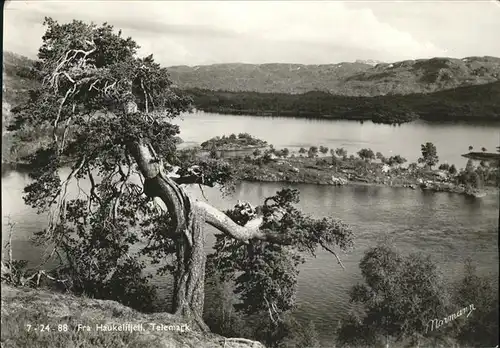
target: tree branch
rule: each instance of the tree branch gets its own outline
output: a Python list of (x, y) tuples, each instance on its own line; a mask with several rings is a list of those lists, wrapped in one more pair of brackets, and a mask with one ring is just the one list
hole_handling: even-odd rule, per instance
[[(95, 198), (95, 200), (99, 203), (101, 203), (101, 198), (97, 195), (96, 190), (96, 183), (92, 173), (89, 166), (88, 168), (87, 166), (87, 171), (88, 175), (91, 185), (90, 194), (91, 198)], [(91, 201), (90, 203), (92, 203)]]
[(322, 247), (327, 251), (334, 255), (338, 262), (341, 267), (345, 270), (345, 268), (342, 262), (336, 253), (325, 245), (324, 243), (320, 241), (319, 243), (321, 247)]
[[(64, 130), (61, 141), (61, 145), (60, 147), (61, 151), (64, 151), (64, 148), (68, 132), (69, 127), (72, 117), (71, 115), (66, 121), (64, 128)], [(73, 109), (72, 113), (74, 114), (75, 108), (75, 104), (73, 104)]]
[(260, 227), (263, 221), (262, 217), (249, 221), (244, 227), (237, 224), (225, 214), (216, 208), (205, 202), (199, 201), (195, 201), (194, 204), (204, 215), (205, 222), (229, 236), (233, 238), (247, 243), (251, 239), (267, 241), (273, 243), (285, 245), (291, 244), (290, 240), (286, 235), (274, 233), (267, 230), (261, 230)]
[(145, 111), (147, 115), (149, 113), (148, 96), (148, 95), (144, 86), (143, 80), (142, 77), (140, 83), (144, 94), (145, 104)]
[(59, 122), (62, 111), (62, 109), (68, 97), (74, 90), (68, 89), (65, 95), (62, 99), (59, 106), (58, 112), (56, 118), (54, 122), (53, 129), (53, 137), (55, 143), (56, 141), (56, 144), (58, 139), (57, 136), (58, 122)]
[[(116, 220), (118, 213), (118, 208), (120, 199), (123, 193), (123, 190), (129, 179), (131, 174), (131, 167), (129, 164), (127, 173), (122, 175), (125, 175), (125, 177), (122, 176), (122, 183), (120, 187), (116, 198), (113, 207), (113, 219), (116, 224)], [(117, 164), (120, 170), (122, 174), (123, 172), (120, 164)]]
[(213, 187), (215, 185), (206, 183), (201, 176), (196, 175), (192, 174), (194, 175), (189, 175), (176, 178), (172, 177), (170, 177), (174, 182), (180, 185), (183, 184), (202, 184), (205, 186)]

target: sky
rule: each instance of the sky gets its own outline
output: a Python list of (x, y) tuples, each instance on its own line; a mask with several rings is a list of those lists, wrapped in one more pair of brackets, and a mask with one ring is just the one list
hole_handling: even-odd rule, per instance
[(28, 1), (13, 0), (4, 5), (3, 49), (35, 58), (44, 31), (43, 20), (46, 15), (62, 23), (76, 19), (99, 24), (107, 22), (122, 30), (124, 36), (130, 36), (141, 46), (140, 55), (154, 54), (155, 60), (165, 66), (180, 65), (200, 65), (237, 62), (258, 64), (274, 63), (326, 64), (364, 60), (375, 60), (387, 62), (434, 57), (500, 56), (500, 1), (453, 1), (449, 0), (433, 1), (353, 1), (108, 1), (102, 0), (82, 1), (50, 1), (46, 0)]

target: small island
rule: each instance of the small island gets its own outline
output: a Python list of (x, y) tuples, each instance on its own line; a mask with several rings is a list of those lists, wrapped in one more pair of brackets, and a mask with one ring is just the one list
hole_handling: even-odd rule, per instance
[(202, 150), (209, 151), (237, 151), (248, 150), (267, 147), (267, 142), (260, 139), (254, 137), (247, 133), (241, 133), (237, 135), (233, 134), (228, 136), (224, 135), (222, 137), (218, 136), (210, 139), (202, 143), (201, 146)]
[(468, 158), (475, 160), (484, 161), (500, 161), (500, 153), (480, 152), (470, 152), (461, 156)]
[[(446, 192), (462, 194), (473, 197), (482, 197), (488, 192), (497, 188), (500, 175), (497, 158), (490, 156), (489, 160), (481, 160), (479, 164), (475, 165), (473, 160), (480, 160), (477, 158), (469, 159), (466, 168), (458, 169), (452, 164), (442, 163), (438, 165), (439, 159), (435, 145), (431, 143), (425, 143), (421, 147), (422, 156), (417, 163), (404, 164), (408, 161), (400, 155), (387, 157), (379, 152), (375, 153), (370, 149), (361, 149), (355, 154), (348, 154), (344, 148), (330, 149), (324, 146), (312, 146), (308, 149), (302, 148), (298, 151), (293, 152), (286, 148), (277, 150), (272, 144), (265, 150), (256, 149), (252, 154), (238, 154), (224, 158), (234, 170), (234, 177), (243, 181), (297, 183), (341, 186), (350, 184), (373, 185), (383, 185), (395, 187), (404, 187), (436, 192)], [(223, 139), (236, 138), (235, 137), (217, 137), (213, 139)], [(210, 157), (219, 157), (217, 153), (211, 152)]]

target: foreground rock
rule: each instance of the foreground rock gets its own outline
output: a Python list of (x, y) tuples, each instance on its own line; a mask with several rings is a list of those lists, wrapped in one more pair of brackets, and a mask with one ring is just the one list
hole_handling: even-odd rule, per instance
[[(143, 314), (113, 301), (97, 300), (41, 290), (13, 287), (2, 283), (1, 292), (1, 307), (2, 328), (1, 339), (3, 348), (14, 347), (123, 347), (186, 348), (265, 348), (261, 343), (243, 339), (227, 338), (214, 334), (197, 331), (179, 317), (166, 313)], [(108, 328), (113, 331), (103, 331)]]

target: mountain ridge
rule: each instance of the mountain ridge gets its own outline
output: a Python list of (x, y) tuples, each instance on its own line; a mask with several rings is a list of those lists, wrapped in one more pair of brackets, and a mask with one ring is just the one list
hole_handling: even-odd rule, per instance
[[(473, 56), (460, 59), (439, 57), (427, 59), (406, 60), (392, 63), (385, 63), (372, 60), (358, 60), (354, 62), (344, 62), (333, 64), (310, 64), (276, 63), (253, 64), (245, 63), (221, 63), (195, 66), (179, 65), (167, 67), (174, 85), (180, 89), (203, 89), (217, 91), (301, 94), (311, 91), (321, 91), (340, 96), (363, 96), (404, 95), (418, 93), (429, 93), (461, 87), (479, 85), (500, 81), (500, 58), (489, 56)], [(5, 88), (5, 83), (25, 86), (26, 78), (14, 78), (16, 70), (25, 69), (34, 61), (15, 52), (3, 51), (3, 92), (9, 93)]]
[(173, 81), (179, 89), (191, 89), (195, 88), (219, 91), (298, 94), (310, 91), (322, 91), (341, 96), (371, 96), (422, 93), (428, 93), (460, 87), (492, 83), (500, 80), (500, 58), (489, 56), (484, 57), (446, 58), (439, 58), (408, 60), (391, 63), (368, 64), (362, 61), (327, 64), (304, 64), (270, 63), (262, 64), (230, 63), (190, 66), (173, 66), (167, 67)]

